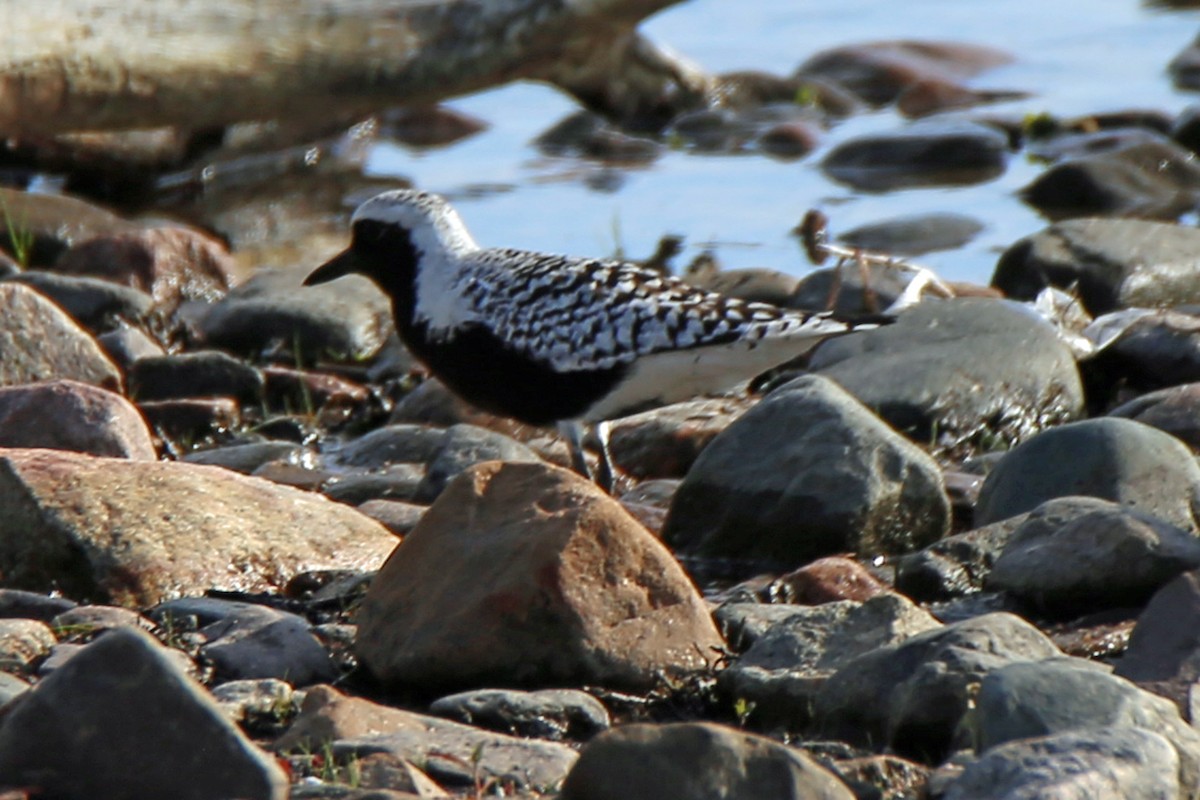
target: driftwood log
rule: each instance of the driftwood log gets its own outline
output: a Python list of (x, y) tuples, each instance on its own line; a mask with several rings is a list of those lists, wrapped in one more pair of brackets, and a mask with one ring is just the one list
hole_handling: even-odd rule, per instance
[(639, 20), (679, 0), (169, 0), (39, 0), (35, 3), (0, 2), (0, 132), (10, 139), (54, 137), (67, 132), (169, 128), (199, 130), (253, 120), (341, 120), (389, 106), (428, 103), (520, 78), (554, 82), (594, 109), (629, 124), (665, 117), (705, 96), (709, 79), (700, 71), (660, 49), (636, 33)]

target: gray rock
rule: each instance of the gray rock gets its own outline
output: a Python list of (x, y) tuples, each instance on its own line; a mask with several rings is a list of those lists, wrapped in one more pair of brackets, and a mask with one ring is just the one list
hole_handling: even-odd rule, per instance
[(191, 463), (219, 466), (244, 474), (251, 474), (264, 464), (279, 461), (301, 465), (313, 452), (298, 443), (274, 441), (262, 441), (213, 448), (208, 450), (194, 451), (185, 455), (182, 460)]
[(1076, 291), (1091, 314), (1096, 315), (1127, 307), (1166, 307), (1200, 301), (1200, 231), (1193, 227), (1144, 220), (1095, 218), (1062, 221), (1013, 244), (1000, 258), (990, 283), (1010, 297), (1031, 301), (1046, 284)]
[(1132, 632), (1126, 651), (1116, 664), (1115, 674), (1140, 682), (1154, 682), (1177, 681), (1185, 686), (1200, 681), (1200, 572), (1192, 571), (1179, 576), (1157, 592), (1142, 611)]
[(1026, 800), (1030, 798), (1054, 798), (1062, 800), (1120, 799), (1125, 800), (1175, 800), (1182, 797), (1177, 756), (1166, 739), (1156, 733), (1136, 728), (1088, 729), (1014, 742), (994, 749), (966, 767), (941, 796), (945, 800)]
[(438, 497), (449, 482), (467, 468), (483, 461), (497, 460), (515, 462), (540, 462), (538, 455), (528, 447), (505, 435), (469, 424), (458, 424), (447, 428), (414, 498), (418, 502), (429, 503)]
[(96, 455), (151, 461), (157, 460), (157, 453), (147, 424), (133, 404), (120, 395), (88, 384), (70, 380), (55, 380), (33, 384), (0, 388), (0, 447), (26, 447), (68, 450)]
[(925, 601), (942, 600), (965, 595), (981, 590), (992, 567), (1017, 527), (1025, 519), (1023, 514), (958, 534), (948, 536), (917, 552), (900, 556), (896, 561), (895, 589), (915, 599)]
[(48, 622), (56, 616), (78, 606), (75, 602), (66, 598), (15, 589), (0, 588), (0, 619), (9, 618), (27, 618)]
[(1170, 701), (1142, 689), (1122, 678), (1109, 674), (1104, 667), (1082, 659), (1058, 658), (1045, 661), (1012, 664), (993, 671), (984, 678), (979, 690), (973, 727), (976, 751), (984, 752), (1013, 741), (1083, 729), (1139, 728), (1162, 735), (1176, 751), (1180, 785), (1190, 788), (1188, 797), (1200, 793), (1200, 733), (1181, 718), (1178, 708)]
[(997, 440), (1017, 442), (1048, 426), (1077, 418), (1083, 412), (1083, 393), (1076, 362), (1051, 325), (1026, 307), (1006, 301), (982, 298), (923, 302), (900, 316), (895, 324), (859, 335), (832, 340), (816, 351), (808, 366), (814, 371), (836, 381), (895, 428), (918, 442), (931, 443), (937, 449), (955, 454)]
[(549, 689), (530, 692), (498, 689), (469, 691), (440, 698), (430, 705), (430, 713), (468, 724), (518, 736), (553, 740), (574, 739), (586, 740), (610, 727), (609, 715), (604, 706), (587, 692), (569, 689)]
[(1161, 430), (1181, 440), (1192, 449), (1193, 453), (1200, 452), (1200, 383), (1190, 383), (1153, 391), (1123, 403), (1107, 412), (1109, 416), (1131, 419)]
[(1052, 165), (1021, 191), (1022, 198), (1050, 218), (1097, 216), (1124, 216), (1173, 220), (1194, 207), (1200, 187), (1200, 166), (1195, 165), (1193, 154), (1160, 134), (1143, 129), (1078, 134), (1069, 138), (1077, 152)]
[(55, 302), (83, 327), (95, 332), (111, 329), (121, 320), (140, 323), (149, 317), (154, 305), (154, 299), (148, 294), (137, 289), (98, 278), (32, 270), (28, 270), (7, 279), (30, 286)]
[(225, 353), (218, 351), (195, 351), (187, 353), (142, 358), (133, 363), (128, 372), (130, 394), (140, 401), (149, 401), (204, 397), (233, 397), (248, 403), (261, 402), (265, 385), (261, 371)]
[(146, 633), (124, 627), (101, 636), (72, 661), (24, 694), (0, 724), (0, 773), (17, 785), (39, 786), (47, 795), (74, 797), (136, 798), (169, 797), (185, 800), (222, 800), (235, 797), (251, 800), (283, 800), (287, 795), (287, 780), (273, 760), (255, 748), (224, 715), (203, 689), (192, 682), (165, 654), (164, 649)]
[(442, 446), (446, 431), (441, 428), (410, 424), (394, 424), (385, 426), (331, 449), (328, 454), (331, 459), (340, 464), (350, 467), (377, 469), (399, 462), (410, 463), (425, 463), (433, 460)]
[(935, 541), (948, 531), (950, 510), (938, 467), (928, 455), (893, 431), (833, 382), (812, 376), (798, 379), (773, 392), (714, 439), (697, 460), (675, 495), (663, 534), (664, 541), (689, 554), (737, 559), (777, 561), (792, 566), (837, 552), (900, 552)]
[(1200, 488), (1200, 469), (1185, 445), (1176, 438), (1143, 424), (1119, 418), (1098, 418), (1061, 426), (1040, 433), (1007, 453), (987, 476), (976, 504), (975, 523), (981, 526), (1029, 511), (1047, 500), (1072, 495), (1096, 497), (1127, 505), (1189, 531), (1196, 531), (1197, 492)]
[[(775, 625), (802, 614), (814, 611), (808, 607), (798, 607), (792, 604), (755, 602), (732, 600), (721, 604), (713, 613), (714, 620), (732, 650), (743, 653)], [(849, 606), (840, 602), (824, 604), (816, 608), (830, 606), (834, 613), (844, 616)]]
[(60, 670), (85, 649), (85, 645), (75, 643), (65, 642), (54, 645), (50, 652), (37, 668), (37, 676), (43, 679)]
[(428, 471), (421, 464), (399, 463), (387, 467), (381, 471), (368, 473), (359, 472), (335, 476), (323, 484), (322, 491), (326, 496), (335, 501), (357, 506), (372, 500), (412, 501), (422, 496)]
[(819, 269), (805, 275), (790, 298), (784, 303), (787, 307), (818, 311), (828, 309), (832, 298), (834, 310), (847, 315), (878, 313), (898, 300), (910, 283), (910, 277), (895, 269), (881, 264), (870, 264), (865, 267), (866, 279), (860, 269), (852, 265)]
[(1043, 633), (1013, 614), (992, 613), (919, 634), (895, 645), (882, 647), (851, 660), (826, 681), (818, 693), (813, 711), (819, 728), (825, 736), (876, 749), (891, 748), (900, 755), (938, 761), (963, 742), (956, 741), (960, 721), (973, 703), (974, 687), (988, 672), (1014, 662), (1060, 656), (1058, 648)]
[(753, 705), (748, 718), (756, 725), (797, 731), (809, 724), (815, 697), (824, 681), (851, 660), (880, 647), (897, 644), (919, 633), (941, 627), (936, 619), (900, 595), (885, 594), (864, 602), (838, 601), (811, 607), (795, 607), (790, 617), (773, 625), (732, 665), (720, 673), (717, 684), (725, 695)]
[(19, 672), (30, 672), (35, 663), (45, 658), (56, 644), (57, 640), (51, 627), (41, 621), (29, 619), (0, 619), (0, 671)]
[(837, 240), (852, 247), (904, 256), (917, 256), (936, 251), (956, 249), (968, 244), (985, 226), (971, 216), (949, 212), (930, 213), (906, 215), (858, 226), (838, 234)]
[(0, 671), (0, 708), (2, 708), (11, 701), (30, 689), (30, 684), (18, 677), (7, 672)]
[(303, 270), (259, 270), (252, 278), (236, 288), (212, 307), (200, 322), (201, 335), (211, 345), (248, 353), (256, 353), (278, 347), (290, 353), (296, 350), (305, 361), (312, 361), (327, 353), (357, 360), (368, 359), (378, 352), (394, 328), (389, 300), (366, 279), (349, 277), (327, 286), (302, 287)]
[(155, 626), (152, 622), (135, 611), (115, 606), (95, 605), (82, 605), (69, 610), (55, 617), (50, 624), (62, 635), (77, 636), (81, 634), (92, 634), (118, 627), (138, 627), (148, 631)]
[(1156, 388), (1187, 383), (1200, 379), (1200, 316), (1167, 310), (1147, 314), (1129, 323), (1100, 354), (1099, 361), (1105, 370), (1123, 376), (1130, 385), (1142, 388)]
[(1185, 570), (1200, 567), (1200, 540), (1195, 535), (1134, 509), (1091, 497), (1066, 497), (1049, 500), (1032, 511), (1024, 522), (1017, 527), (984, 581), (986, 589), (1006, 591), (1042, 612), (1056, 617), (1068, 617), (1112, 607), (1141, 606), (1157, 589)]
[(372, 499), (361, 504), (357, 507), (360, 512), (370, 517), (386, 527), (390, 532), (402, 537), (413, 529), (427, 511), (429, 507), (397, 500), (379, 499)]
[(908, 126), (898, 130), (854, 137), (834, 147), (821, 163), (822, 170), (834, 180), (857, 189), (876, 191), (918, 186), (969, 184), (989, 180), (1001, 174), (1006, 167), (1009, 145), (1008, 135), (996, 128), (971, 122), (932, 121)]
[(4, 283), (0, 285), (0, 316), (6, 321), (0, 332), (0, 386), (10, 386), (54, 379), (69, 379), (117, 390), (121, 385), (121, 375), (93, 338), (55, 304), (33, 289), (20, 284)]
[(562, 788), (562, 800), (706, 800), (710, 798), (771, 798), (777, 800), (851, 800), (854, 796), (842, 781), (799, 750), (762, 737), (710, 723), (692, 722), (662, 725), (638, 724), (621, 726), (594, 739), (584, 749)]
[(110, 359), (123, 370), (127, 370), (139, 358), (165, 355), (165, 351), (161, 345), (140, 328), (119, 323), (116, 327), (99, 335), (97, 341)]
[(236, 680), (270, 678), (285, 679), (293, 685), (302, 686), (329, 681), (337, 677), (337, 671), (328, 653), (313, 634), (307, 621), (296, 615), (261, 606), (248, 606), (223, 619), (205, 626), (200, 632), (210, 641), (200, 649), (200, 655), (212, 662), (219, 680)]

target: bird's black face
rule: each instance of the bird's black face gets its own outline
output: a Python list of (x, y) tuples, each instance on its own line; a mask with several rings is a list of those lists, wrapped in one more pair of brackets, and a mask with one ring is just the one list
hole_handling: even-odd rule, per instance
[(351, 246), (309, 274), (303, 285), (321, 284), (351, 274), (364, 275), (395, 296), (404, 284), (411, 285), (417, 257), (417, 252), (408, 230), (400, 225), (363, 218), (353, 225)]

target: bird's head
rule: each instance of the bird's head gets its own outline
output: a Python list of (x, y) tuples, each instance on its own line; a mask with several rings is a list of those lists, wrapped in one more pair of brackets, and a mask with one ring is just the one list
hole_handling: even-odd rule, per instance
[(304, 285), (320, 284), (351, 274), (362, 274), (388, 289), (396, 281), (406, 278), (411, 280), (425, 256), (437, 260), (464, 254), (478, 247), (453, 207), (438, 195), (414, 190), (396, 190), (377, 195), (360, 205), (351, 218), (352, 239), (349, 247), (308, 275)]

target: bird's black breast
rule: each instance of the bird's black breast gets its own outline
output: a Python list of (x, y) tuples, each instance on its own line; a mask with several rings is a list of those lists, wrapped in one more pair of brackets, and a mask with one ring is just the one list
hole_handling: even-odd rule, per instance
[(534, 425), (546, 425), (562, 420), (577, 418), (619, 383), (628, 367), (623, 364), (609, 369), (558, 372), (548, 365), (515, 351), (501, 339), (479, 325), (469, 325), (458, 329), (452, 338), (431, 342), (424, 325), (413, 325), (410, 318), (399, 325), (401, 338), (430, 371), (458, 395), (479, 408)]

